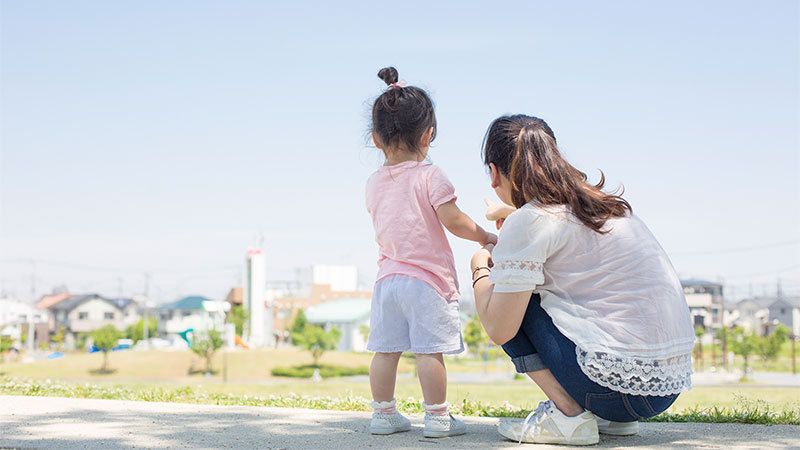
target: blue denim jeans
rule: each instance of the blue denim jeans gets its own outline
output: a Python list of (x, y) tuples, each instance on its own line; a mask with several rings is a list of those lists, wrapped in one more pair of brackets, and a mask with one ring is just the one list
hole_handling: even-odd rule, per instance
[(676, 399), (678, 395), (662, 396), (640, 396), (621, 393), (600, 385), (587, 377), (577, 363), (575, 344), (566, 337), (557, 329), (549, 315), (541, 308), (539, 295), (533, 293), (517, 335), (501, 347), (511, 357), (518, 373), (524, 373), (549, 369), (555, 378), (574, 400), (584, 408), (605, 419), (618, 422), (630, 422), (654, 416), (666, 410)]

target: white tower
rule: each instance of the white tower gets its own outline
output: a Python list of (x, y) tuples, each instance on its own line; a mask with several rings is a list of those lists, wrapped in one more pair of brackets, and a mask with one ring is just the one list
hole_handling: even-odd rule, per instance
[(273, 328), (271, 306), (266, 303), (266, 258), (262, 248), (250, 248), (247, 253), (246, 260), (244, 287), (244, 303), (249, 313), (248, 340), (249, 345), (253, 347), (271, 346), (273, 337)]

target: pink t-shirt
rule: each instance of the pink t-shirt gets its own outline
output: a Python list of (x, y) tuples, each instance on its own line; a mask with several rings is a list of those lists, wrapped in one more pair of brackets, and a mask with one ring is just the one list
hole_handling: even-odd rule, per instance
[(456, 198), (455, 189), (441, 169), (429, 162), (408, 161), (391, 166), (383, 166), (368, 179), (366, 187), (366, 205), (372, 218), (380, 253), (379, 260), (378, 281), (390, 275), (399, 274), (411, 276), (426, 282), (436, 289), (445, 300), (453, 301), (459, 298), (454, 258), (442, 225), (434, 211), (441, 205)]

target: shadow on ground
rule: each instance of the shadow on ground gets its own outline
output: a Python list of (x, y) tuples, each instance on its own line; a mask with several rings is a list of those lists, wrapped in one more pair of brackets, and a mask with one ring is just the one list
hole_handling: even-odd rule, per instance
[[(495, 432), (494, 420), (468, 418), (469, 432), (466, 436), (436, 440), (422, 438), (420, 417), (413, 417), (416, 427), (411, 432), (382, 437), (370, 435), (367, 430), (369, 414), (360, 413), (272, 408), (224, 407), (199, 405), (30, 397), (0, 397), (0, 447), (89, 448), (145, 447), (150, 448), (384, 448), (474, 448), (515, 447), (516, 443), (505, 441)], [(601, 436), (600, 447), (673, 448), (800, 448), (800, 427), (721, 424), (683, 424), (643, 423), (641, 435), (633, 437), (617, 437)]]

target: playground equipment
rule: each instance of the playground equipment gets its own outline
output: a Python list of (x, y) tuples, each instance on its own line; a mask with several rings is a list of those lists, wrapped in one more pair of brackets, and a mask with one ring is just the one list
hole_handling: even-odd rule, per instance
[(240, 335), (236, 335), (234, 339), (236, 345), (241, 347), (245, 349), (249, 349), (249, 346), (243, 340)]
[(177, 334), (186, 342), (189, 347), (193, 346), (192, 345), (190, 338), (190, 333), (193, 334), (193, 328), (189, 328)]

